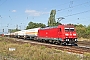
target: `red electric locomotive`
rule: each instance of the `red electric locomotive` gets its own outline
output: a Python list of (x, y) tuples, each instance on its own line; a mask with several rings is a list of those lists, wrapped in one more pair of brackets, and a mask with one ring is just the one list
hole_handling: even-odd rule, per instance
[(38, 39), (41, 40), (52, 43), (66, 45), (78, 45), (76, 44), (77, 40), (77, 35), (75, 29), (73, 25), (59, 25), (55, 27), (52, 27), (42, 28), (38, 30)]

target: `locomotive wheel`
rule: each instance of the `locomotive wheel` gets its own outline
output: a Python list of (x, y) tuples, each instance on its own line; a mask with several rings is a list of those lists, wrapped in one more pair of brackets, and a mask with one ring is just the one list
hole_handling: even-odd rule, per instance
[(61, 45), (65, 46), (68, 45), (66, 42), (62, 42)]
[(23, 40), (26, 40), (26, 36), (22, 37), (25, 39)]
[(49, 40), (49, 43), (53, 44), (53, 40)]

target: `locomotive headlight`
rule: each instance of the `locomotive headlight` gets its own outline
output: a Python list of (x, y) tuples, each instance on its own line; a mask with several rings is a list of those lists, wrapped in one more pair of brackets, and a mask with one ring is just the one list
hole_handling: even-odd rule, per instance
[(69, 41), (69, 39), (66, 39), (66, 41)]
[(69, 42), (69, 39), (68, 40)]
[(66, 40), (67, 42), (67, 39)]
[(77, 41), (77, 39), (74, 40)]

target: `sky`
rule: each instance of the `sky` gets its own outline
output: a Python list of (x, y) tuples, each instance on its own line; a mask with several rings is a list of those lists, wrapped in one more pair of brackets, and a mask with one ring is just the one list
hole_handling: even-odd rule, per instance
[(60, 21), (63, 24), (70, 24), (68, 23), (75, 24), (82, 24), (88, 26), (90, 24), (89, 20), (90, 22), (90, 0), (0, 0), (0, 31), (1, 33), (4, 28), (5, 32), (7, 32), (9, 28), (10, 29), (15, 29), (18, 25), (18, 28), (23, 30), (27, 26), (30, 21), (37, 23), (42, 23), (47, 25), (48, 19), (50, 15), (51, 10), (56, 10), (56, 14), (55, 18), (57, 22), (57, 18), (61, 17), (66, 18)]

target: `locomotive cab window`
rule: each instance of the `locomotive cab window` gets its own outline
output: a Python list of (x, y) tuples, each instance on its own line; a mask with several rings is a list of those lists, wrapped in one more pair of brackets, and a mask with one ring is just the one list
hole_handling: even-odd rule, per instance
[(65, 31), (68, 32), (69, 30), (69, 28), (65, 28)]
[(67, 32), (72, 31), (74, 31), (74, 28), (65, 28), (66, 33)]
[(70, 28), (70, 31), (74, 31), (74, 28)]

